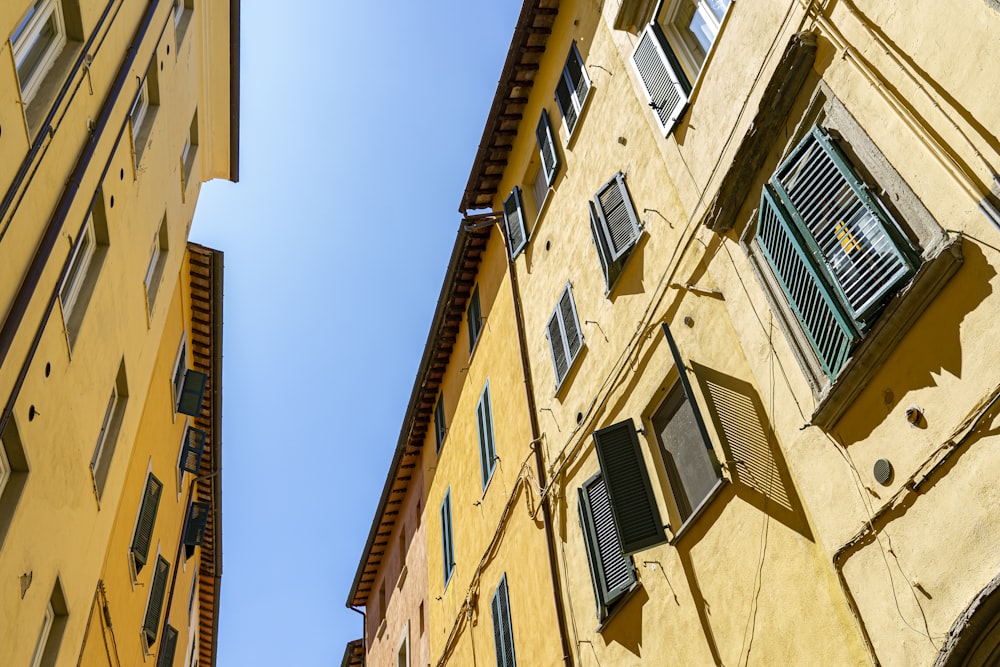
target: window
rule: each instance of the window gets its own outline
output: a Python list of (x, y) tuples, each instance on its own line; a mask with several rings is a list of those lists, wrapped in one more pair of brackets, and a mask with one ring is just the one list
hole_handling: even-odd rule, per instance
[(168, 624), (166, 624), (164, 636), (157, 658), (157, 667), (172, 667), (173, 665), (178, 637), (178, 630)]
[(128, 393), (125, 372), (124, 361), (119, 366), (118, 373), (108, 401), (90, 466), (96, 494), (99, 500), (104, 488), (117, 440), (118, 433), (127, 401)]
[(434, 424), (436, 447), (436, 453), (440, 453), (441, 447), (447, 432), (447, 428), (445, 418), (445, 414), (443, 398), (443, 393), (440, 394), (436, 405), (434, 417)]
[(139, 153), (137, 138), (150, 105), (148, 79), (144, 78), (140, 85), (139, 91), (133, 104), (130, 113), (130, 122), (133, 141), (136, 148), (136, 153)]
[[(543, 109), (536, 130), (536, 139), (538, 144), (541, 163), (541, 172), (544, 176), (545, 189), (552, 186), (555, 180), (560, 164), (559, 156), (556, 147), (547, 111)], [(544, 199), (544, 195), (539, 198), (536, 191), (536, 201), (541, 209), (541, 203)]]
[(175, 358), (174, 371), (172, 377), (172, 395), (174, 406), (178, 403), (183, 386), (184, 376), (187, 370), (187, 359), (186, 336), (182, 336), (178, 350)]
[(403, 628), (397, 648), (397, 667), (410, 667), (409, 631), (409, 626), (407, 623)]
[(511, 259), (515, 258), (526, 245), (528, 238), (525, 222), (520, 188), (515, 186), (504, 202), (503, 207), (505, 232)]
[(74, 345), (81, 329), (84, 316), (106, 256), (109, 239), (102, 194), (100, 190), (95, 197), (95, 203), (73, 245), (68, 258), (59, 294), (63, 317), (70, 347)]
[[(659, 443), (672, 494), (682, 523), (686, 521), (710, 495), (721, 479), (721, 474), (710, 441), (703, 437), (694, 411), (696, 407), (688, 400), (681, 383), (677, 383), (651, 418), (653, 428)], [(678, 366), (678, 370), (683, 373), (684, 369)]]
[(494, 632), (496, 659), (497, 667), (516, 667), (515, 652), (514, 647), (508, 589), (506, 575), (504, 573), (491, 600), (491, 614)]
[(175, 362), (175, 367), (172, 378), (172, 390), (175, 412), (195, 417), (199, 417), (207, 381), (207, 374), (187, 368), (187, 357), (186, 338), (182, 338)]
[(190, 618), (193, 612), (198, 586), (199, 568), (196, 567), (192, 577), (191, 586), (189, 595), (188, 614)]
[(631, 420), (626, 420), (598, 430), (593, 433), (595, 446), (617, 533), (623, 553), (630, 554), (666, 541), (665, 531), (653, 493), (636, 430)]
[(440, 511), (441, 517), (442, 543), (443, 569), (443, 584), (446, 588), (455, 567), (450, 496), (450, 487), (446, 492)]
[(174, 0), (174, 20), (176, 40), (178, 47), (183, 41), (189, 25), (193, 11), (193, 0)]
[(583, 346), (583, 338), (572, 294), (571, 284), (567, 284), (546, 327), (546, 335), (549, 341), (555, 372), (555, 384), (557, 391), (569, 370)]
[(211, 508), (210, 503), (198, 502), (192, 502), (189, 507), (184, 529), (183, 542), (185, 545), (191, 547), (203, 545), (209, 515)]
[(779, 168), (764, 187), (755, 236), (767, 263), (781, 287), (790, 309), (806, 334), (824, 373), (833, 380), (843, 367), (854, 345), (866, 334), (889, 298), (910, 280), (921, 260), (882, 203), (856, 174), (850, 163), (823, 128), (816, 125)]
[(497, 459), (495, 446), (489, 381), (487, 381), (476, 408), (477, 417), (478, 435), (481, 463), (482, 488), (485, 489), (494, 471)]
[(664, 3), (655, 19), (663, 29), (667, 38), (668, 48), (672, 47), (690, 82), (695, 80), (719, 31), (722, 20), (732, 0), (675, 0)]
[(142, 155), (147, 144), (160, 102), (158, 78), (159, 74), (158, 60), (155, 54), (140, 85), (130, 113), (131, 134), (134, 164), (137, 168), (140, 164)]
[(153, 474), (148, 473), (130, 551), (135, 565), (135, 573), (137, 574), (147, 562), (157, 512), (163, 485)]
[(57, 579), (43, 614), (41, 628), (38, 635), (30, 664), (31, 667), (37, 667), (55, 664), (67, 618), (67, 609), (61, 583)]
[(561, 77), (556, 87), (556, 100), (565, 123), (568, 135), (572, 135), (581, 114), (590, 89), (590, 82), (575, 42), (571, 46)]
[(186, 192), (187, 185), (190, 181), (197, 153), (198, 139), (198, 115), (196, 111), (190, 125), (189, 130), (182, 148), (180, 159), (183, 177), (182, 184), (182, 193)]
[(10, 526), (21, 494), (28, 476), (28, 466), (14, 416), (12, 414), (0, 437), (0, 466), (2, 470), (0, 476), (0, 544), (1, 546)]
[(589, 203), (592, 235), (606, 284), (606, 293), (610, 292), (620, 275), (626, 261), (642, 232), (642, 227), (627, 189), (623, 175), (620, 171), (596, 193), (595, 200)]
[(16, 69), (21, 91), (21, 99), (24, 105), (28, 105), (37, 93), (42, 82), (66, 44), (67, 38), (62, 8), (60, 0), (38, 0), (22, 18), (10, 39)]
[(628, 592), (637, 581), (635, 569), (631, 558), (623, 554), (617, 533), (614, 516), (611, 510), (610, 501), (602, 475), (598, 473), (583, 483), (578, 492), (578, 509), (597, 606), (597, 617), (603, 620), (613, 605)]
[(149, 595), (142, 627), (142, 634), (147, 654), (158, 636), (158, 631), (170, 567), (170, 563), (158, 554), (149, 589)]
[(478, 284), (470, 297), (467, 309), (467, 317), (470, 346), (470, 355), (474, 350), (482, 329), (482, 318), (478, 286)]
[(168, 245), (168, 231), (166, 218), (164, 215), (152, 244), (150, 256), (144, 280), (144, 285), (148, 312), (152, 313), (159, 284), (161, 280), (167, 257)]
[(189, 472), (195, 475), (199, 474), (201, 466), (201, 461), (207, 435), (205, 431), (188, 426), (185, 431), (182, 443), (179, 464), (179, 468), (182, 472)]

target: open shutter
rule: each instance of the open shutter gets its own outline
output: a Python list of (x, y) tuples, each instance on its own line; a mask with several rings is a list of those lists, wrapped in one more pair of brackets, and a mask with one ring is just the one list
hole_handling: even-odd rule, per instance
[(205, 431), (189, 427), (185, 432), (179, 466), (182, 470), (197, 475), (200, 471), (201, 461), (207, 435)]
[(197, 502), (192, 502), (189, 509), (184, 532), (184, 539), (183, 541), (186, 546), (198, 546), (203, 544), (208, 519), (211, 507), (209, 503)]
[(178, 636), (178, 630), (168, 624), (165, 629), (164, 637), (159, 652), (157, 660), (157, 667), (171, 667), (173, 666)]
[(504, 202), (503, 208), (505, 223), (505, 229), (511, 258), (516, 257), (526, 244), (527, 238), (520, 187), (515, 186)]
[(470, 355), (474, 349), (480, 333), (482, 324), (481, 317), (481, 311), (478, 284), (470, 297), (467, 309), (467, 318), (469, 334), (470, 348)]
[(575, 359), (582, 346), (582, 337), (571, 289), (568, 284), (559, 302), (559, 311), (561, 316), (570, 363)]
[(147, 562), (150, 544), (159, 502), (162, 490), (162, 483), (153, 475), (149, 473), (140, 507), (139, 514), (131, 549), (137, 570)]
[(491, 600), (491, 613), (493, 624), (497, 667), (516, 667), (507, 581), (504, 574)]
[(631, 558), (623, 554), (603, 476), (599, 473), (583, 483), (579, 491), (578, 506), (587, 549), (587, 555), (598, 603), (598, 616), (603, 617), (608, 607), (629, 590), (637, 578)]
[(170, 565), (161, 555), (157, 560), (150, 587), (150, 592), (143, 624), (143, 631), (147, 639), (147, 643), (151, 646), (156, 640), (166, 588)]
[(859, 334), (813, 262), (797, 229), (789, 219), (772, 187), (766, 184), (762, 196), (756, 237), (763, 254), (785, 294), (790, 307), (810, 340), (823, 370), (831, 379), (835, 377), (845, 362)]
[(631, 419), (594, 431), (594, 441), (623, 553), (629, 554), (667, 541), (664, 529), (655, 500), (636, 432)]
[(205, 389), (207, 381), (207, 374), (192, 370), (186, 370), (181, 390), (178, 397), (177, 413), (198, 417), (200, 413)]
[(550, 345), (555, 372), (556, 384), (558, 386), (567, 373), (569, 366), (563, 334), (559, 319), (559, 315), (558, 310), (552, 314), (546, 330)]
[(619, 172), (596, 193), (596, 208), (599, 218), (600, 228), (605, 237), (609, 258), (613, 263), (629, 251), (638, 239), (641, 230), (635, 210), (625, 184), (623, 174)]
[(637, 72), (647, 94), (647, 100), (665, 134), (670, 134), (686, 109), (691, 87), (666, 39), (656, 22), (649, 24), (642, 33), (632, 57)]
[(547, 185), (552, 186), (560, 166), (558, 153), (553, 139), (553, 135), (547, 111), (543, 109), (536, 130), (536, 137), (539, 148), (542, 167), (544, 171)]
[(790, 222), (799, 227), (815, 256), (819, 257), (850, 316), (862, 331), (866, 326), (865, 321), (879, 309), (886, 297), (912, 276), (919, 261), (902, 232), (857, 176), (847, 159), (822, 128), (817, 125), (779, 169), (771, 182), (781, 202), (790, 211)]
[(446, 434), (446, 426), (443, 401), (443, 394), (439, 396), (435, 411), (435, 415), (434, 419), (435, 425), (436, 452), (440, 452), (440, 449)]
[(606, 239), (604, 234), (601, 230), (601, 223), (594, 202), (588, 202), (593, 240), (596, 249), (603, 274), (605, 279), (606, 291), (610, 291), (611, 284), (614, 282), (613, 278), (617, 276), (617, 271), (613, 271), (614, 264), (610, 257)]

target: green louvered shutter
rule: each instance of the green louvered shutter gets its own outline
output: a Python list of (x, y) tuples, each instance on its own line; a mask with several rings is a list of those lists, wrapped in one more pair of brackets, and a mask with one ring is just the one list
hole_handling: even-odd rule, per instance
[(506, 234), (511, 258), (516, 257), (526, 244), (527, 238), (520, 187), (515, 186), (504, 202), (503, 208)]
[(159, 652), (157, 660), (157, 667), (172, 667), (174, 662), (178, 637), (178, 630), (168, 624), (165, 629), (164, 637)]
[(776, 193), (807, 241), (813, 256), (819, 258), (848, 313), (862, 331), (866, 328), (866, 322), (880, 307), (888, 296), (912, 276), (919, 261), (902, 232), (854, 171), (846, 157), (822, 128), (817, 125), (782, 165), (771, 181)]
[(201, 461), (207, 435), (205, 431), (190, 427), (185, 432), (179, 466), (182, 470), (197, 475), (200, 471)]
[(542, 166), (546, 179), (547, 185), (551, 186), (554, 182), (556, 176), (560, 165), (559, 158), (555, 143), (553, 139), (553, 135), (547, 111), (543, 109), (536, 130), (536, 137), (538, 144)]
[(148, 474), (131, 548), (137, 571), (141, 569), (147, 560), (154, 526), (162, 489), (162, 484), (154, 475)]
[(691, 87), (664, 35), (656, 22), (649, 24), (642, 33), (632, 57), (637, 72), (647, 94), (647, 101), (665, 134), (669, 134), (679, 121), (687, 106)]
[(487, 382), (477, 406), (477, 418), (479, 445), (481, 458), (482, 487), (485, 489), (495, 467), (496, 456), (489, 383)]
[(578, 491), (578, 508), (587, 550), (587, 556), (598, 607), (598, 617), (604, 617), (607, 608), (627, 592), (636, 580), (635, 568), (630, 557), (623, 554), (603, 476), (599, 473), (586, 481)]
[(184, 375), (183, 385), (179, 394), (178, 399), (177, 412), (183, 414), (196, 417), (200, 415), (201, 407), (207, 381), (207, 374), (192, 370), (187, 370)]
[(494, 631), (496, 660), (497, 667), (516, 667), (509, 599), (506, 574), (504, 574), (491, 600), (491, 613)]
[(150, 587), (150, 592), (143, 624), (143, 631), (150, 646), (156, 641), (166, 588), (170, 565), (163, 557), (158, 556)]
[(441, 517), (442, 539), (443, 575), (443, 582), (446, 587), (454, 568), (454, 552), (451, 509), (450, 498), (450, 487), (446, 492), (440, 511)]
[(623, 174), (619, 172), (596, 193), (596, 208), (602, 233), (605, 235), (608, 257), (613, 263), (627, 253), (638, 240), (641, 229), (634, 207), (626, 187)]
[(833, 379), (842, 367), (859, 335), (823, 276), (817, 269), (797, 229), (790, 220), (770, 185), (765, 185), (758, 219), (757, 239), (764, 256), (785, 293), (790, 307), (810, 340), (824, 372)]
[(470, 346), (470, 355), (475, 348), (476, 343), (481, 332), (482, 325), (480, 299), (477, 284), (469, 300), (467, 311), (467, 318)]
[(638, 439), (631, 419), (612, 425), (594, 432), (595, 445), (622, 549), (626, 555), (667, 541), (664, 529), (653, 493)]
[(439, 395), (435, 411), (434, 423), (436, 446), (436, 452), (440, 452), (441, 447), (447, 431), (446, 426), (443, 399), (443, 394)]
[(183, 541), (186, 546), (198, 546), (203, 544), (208, 519), (211, 507), (209, 503), (199, 502), (192, 502), (189, 508), (188, 515), (186, 520)]

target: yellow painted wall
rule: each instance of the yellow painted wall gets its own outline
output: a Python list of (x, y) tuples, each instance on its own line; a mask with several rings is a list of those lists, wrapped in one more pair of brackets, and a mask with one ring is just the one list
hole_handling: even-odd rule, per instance
[[(171, 4), (161, 0), (121, 94), (112, 100), (110, 123), (97, 133), (93, 155), (73, 197), (51, 253), (0, 369), (0, 405), (13, 400), (12, 420), (23, 446), (28, 472), (15, 508), (2, 517), (6, 532), (0, 553), (0, 577), (4, 582), (0, 614), (0, 642), (12, 663), (29, 663), (44, 611), (57, 579), (64, 595), (67, 613), (56, 664), (76, 664), (109, 543), (129, 512), (118, 505), (138, 502), (129, 485), (138, 483), (129, 461), (145, 470), (148, 457), (133, 457), (134, 446), (158, 413), (169, 414), (171, 405), (154, 379), (165, 357), (176, 353), (176, 339), (165, 332), (182, 328), (179, 276), (199, 183), (192, 182), (182, 194), (179, 155), (195, 108), (212, 98), (212, 111), (198, 112), (205, 122), (202, 138), (214, 130), (216, 113), (229, 118), (229, 61), (202, 73), (205, 53), (199, 39), (204, 3), (198, 2), (180, 52), (177, 48)], [(49, 137), (43, 139), (23, 183), (14, 189), (14, 174), (26, 156), (47, 108), (42, 93), (23, 116), (8, 36), (32, 2), (19, 0), (0, 6), (0, 25), (5, 41), (0, 50), (0, 191), (14, 195), (12, 207), (0, 216), (0, 315), (6, 318), (45, 229), (89, 139), (87, 120), (101, 117), (113, 81), (148, 3), (128, 0), (114, 4), (91, 49), (94, 63), (74, 76)], [(110, 237), (82, 320), (70, 346), (58, 299), (47, 317), (45, 313), (95, 193), (103, 203)], [(128, 397), (104, 491), (98, 504), (89, 467), (113, 383), (122, 364), (127, 378)], [(140, 79), (154, 56), (163, 67), (158, 72), (161, 99), (141, 162), (135, 169), (128, 116)], [(58, 89), (83, 41), (94, 32), (107, 2), (81, 0), (82, 39), (70, 42), (44, 86)], [(165, 215), (169, 244), (156, 305), (149, 314), (143, 282), (153, 240)], [(194, 166), (191, 181), (228, 170), (228, 123), (226, 119), (225, 159), (199, 154), (206, 162)], [(157, 457), (176, 458), (180, 435), (169, 432), (170, 450), (157, 451)], [(170, 466), (161, 461), (165, 488), (176, 492)], [(124, 550), (108, 554), (108, 564), (124, 564)], [(228, 15), (218, 11), (213, 18), (228, 26)], [(151, 453), (160, 436), (142, 444)], [(30, 582), (22, 594), (19, 584), (21, 574)], [(41, 329), (37, 349), (31, 350), (35, 332)], [(22, 367), (26, 370), (22, 387), (16, 388)], [(161, 508), (160, 522), (170, 514)]]

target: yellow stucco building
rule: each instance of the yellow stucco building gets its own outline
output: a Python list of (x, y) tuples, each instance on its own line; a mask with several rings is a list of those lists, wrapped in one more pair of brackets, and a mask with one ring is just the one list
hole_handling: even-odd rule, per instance
[(221, 361), (222, 253), (186, 241), (202, 182), (215, 178), (238, 179), (239, 6), (237, 2), (102, 0), (18, 0), (0, 5), (4, 39), (0, 53), (0, 197), (0, 401), (0, 598), (0, 640), (5, 662), (23, 665), (209, 665), (215, 663), (221, 554)]
[[(465, 289), (459, 302), (443, 291), (424, 361), (446, 340), (440, 374), (419, 376), (410, 411), (420, 416), (414, 463), (423, 471), (421, 505), (427, 588), (410, 594), (428, 608), (426, 658), (403, 664), (673, 664), (986, 665), (1000, 656), (1000, 529), (997, 525), (999, 359), (995, 344), (1000, 227), (1000, 114), (987, 93), (1000, 72), (1000, 8), (990, 0), (892, 5), (865, 1), (732, 3), (727, 0), (525, 0), (460, 209), (465, 235), (488, 235), (475, 274), (462, 274), (453, 259), (446, 281)], [(489, 388), (502, 494), (485, 474), (480, 411)], [(487, 325), (468, 362), (463, 352), (476, 289)], [(445, 443), (436, 457), (431, 450), (436, 396), (444, 396)], [(368, 637), (369, 664), (393, 664), (379, 650)], [(349, 604), (373, 607), (356, 583)], [(363, 558), (370, 559), (380, 532), (375, 525)], [(507, 604), (493, 607), (505, 573)]]

